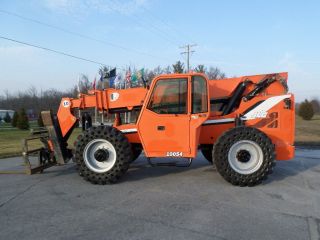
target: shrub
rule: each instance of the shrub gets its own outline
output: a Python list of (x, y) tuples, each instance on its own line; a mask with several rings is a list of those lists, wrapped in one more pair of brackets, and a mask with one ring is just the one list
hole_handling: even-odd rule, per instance
[(8, 112), (6, 112), (6, 114), (4, 118), (3, 119), (6, 123), (10, 123), (12, 119), (11, 118)]
[(17, 127), (18, 114), (15, 110), (11, 123), (11, 124), (13, 127)]
[(29, 129), (29, 121), (26, 113), (24, 108), (22, 108), (19, 112), (17, 122), (17, 128), (22, 129), (20, 130), (25, 130)]
[(311, 120), (314, 115), (314, 112), (312, 104), (307, 100), (304, 101), (304, 102), (300, 104), (298, 113), (300, 117), (301, 116), (304, 120)]

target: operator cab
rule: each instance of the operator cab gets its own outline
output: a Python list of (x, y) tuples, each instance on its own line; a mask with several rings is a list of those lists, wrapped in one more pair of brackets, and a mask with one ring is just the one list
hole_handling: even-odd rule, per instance
[(199, 143), (200, 127), (207, 120), (210, 111), (208, 93), (208, 80), (205, 75), (199, 74), (172, 74), (160, 76), (154, 79), (151, 85), (140, 115), (137, 123), (138, 127), (138, 131), (145, 153), (149, 157), (196, 157), (197, 149)]

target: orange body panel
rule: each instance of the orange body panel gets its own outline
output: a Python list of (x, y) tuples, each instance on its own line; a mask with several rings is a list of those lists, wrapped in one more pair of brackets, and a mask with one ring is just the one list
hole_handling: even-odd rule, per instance
[(136, 88), (134, 89), (118, 90), (112, 89), (102, 90), (104, 91), (99, 90), (89, 91), (90, 95), (80, 94), (78, 99), (67, 98), (63, 98), (60, 104), (59, 109), (57, 114), (63, 138), (69, 132), (77, 121), (77, 118), (73, 114), (72, 109), (78, 108), (79, 109), (96, 108), (100, 111), (104, 110), (107, 111), (110, 109), (125, 108), (129, 110), (136, 106), (142, 106), (146, 94), (148, 89), (142, 88)]
[[(189, 128), (190, 116), (186, 114), (176, 115), (172, 114), (168, 115), (160, 115), (146, 109), (145, 109), (138, 122), (138, 132), (144, 148), (146, 154), (150, 157), (165, 156), (167, 152), (182, 152), (183, 156), (190, 156), (190, 145), (189, 140), (190, 130)], [(161, 126), (165, 130), (158, 130)]]
[[(287, 160), (294, 157), (294, 137), (295, 121), (294, 98), (293, 94), (289, 94), (291, 102), (291, 108), (287, 109), (284, 102), (282, 101), (277, 104), (269, 110), (267, 116), (264, 118), (258, 118), (245, 121), (246, 126), (257, 128), (265, 133), (272, 141), (275, 145), (276, 151), (276, 160)], [(263, 100), (267, 100), (271, 96), (259, 96), (248, 102), (243, 102), (234, 113), (224, 116), (223, 119), (230, 119), (229, 122), (219, 124), (205, 125), (201, 128), (200, 144), (211, 144), (217, 141), (218, 137), (229, 129), (234, 127), (234, 121), (231, 121), (236, 117), (237, 113), (242, 113), (251, 106)], [(222, 120), (221, 116), (209, 117), (209, 120)]]
[(137, 106), (141, 106), (143, 103), (148, 90), (144, 88), (132, 88), (130, 89), (121, 90), (109, 89), (105, 90), (106, 95), (109, 96), (109, 100), (105, 102), (107, 103), (104, 107), (104, 109), (126, 108), (130, 109), (133, 107)]
[[(229, 78), (218, 80), (209, 80), (209, 93), (211, 98), (217, 98), (230, 97), (234, 90), (240, 82), (242, 82), (247, 79), (248, 79), (254, 83), (258, 83), (258, 82), (266, 77), (266, 73), (261, 75), (245, 76), (234, 78)], [(273, 84), (268, 88), (266, 89), (265, 94), (268, 95), (272, 95), (283, 94), (283, 88), (281, 85), (277, 84)], [(281, 73), (278, 73), (278, 78), (283, 78), (286, 82), (289, 75), (285, 72)], [(254, 86), (249, 86), (246, 92), (248, 92), (252, 90)]]

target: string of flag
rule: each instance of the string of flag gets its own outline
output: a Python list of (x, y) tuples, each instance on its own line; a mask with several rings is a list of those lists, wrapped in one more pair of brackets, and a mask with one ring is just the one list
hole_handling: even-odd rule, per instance
[(132, 72), (130, 67), (126, 70), (124, 75), (120, 73), (117, 73), (117, 68), (112, 69), (106, 73), (102, 73), (100, 74), (99, 83), (97, 83), (97, 77), (95, 77), (92, 83), (92, 89), (102, 88), (103, 89), (110, 88), (119, 89), (123, 89), (139, 87), (146, 87), (147, 83), (145, 79), (145, 73), (144, 68), (141, 69), (137, 71)]

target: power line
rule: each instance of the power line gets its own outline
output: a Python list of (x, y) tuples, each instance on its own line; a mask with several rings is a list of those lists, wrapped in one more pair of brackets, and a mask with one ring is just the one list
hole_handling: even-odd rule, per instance
[(166, 21), (161, 18), (157, 15), (156, 15), (146, 8), (147, 7), (142, 6), (140, 7), (144, 9), (144, 11), (148, 12), (148, 15), (155, 19), (156, 20), (160, 21), (162, 23), (172, 30), (174, 32), (178, 34), (176, 35), (180, 38), (182, 37), (179, 35), (183, 35), (190, 40), (192, 41), (190, 42), (194, 42), (185, 32), (181, 31), (177, 28), (174, 27)]
[(2, 39), (13, 42), (28, 46), (36, 48), (43, 50), (52, 52), (58, 54), (76, 59), (88, 62), (97, 64), (103, 66), (105, 66), (111, 69), (115, 68), (121, 70), (125, 72), (128, 70), (126, 68), (108, 65), (107, 64), (81, 57), (76, 56), (71, 54), (60, 51), (59, 51), (45, 47), (25, 42), (10, 38), (5, 37), (0, 35), (0, 39)]
[(22, 19), (26, 21), (32, 22), (41, 25), (58, 30), (69, 34), (93, 41), (94, 41), (107, 45), (124, 50), (125, 51), (129, 51), (134, 52), (138, 54), (160, 59), (167, 60), (169, 60), (168, 59), (151, 54), (147, 53), (134, 49), (129, 48), (116, 44), (103, 40), (91, 37), (90, 36), (66, 29), (50, 24), (31, 18), (20, 15), (15, 13), (0, 9), (0, 12)]
[(0, 36), (0, 38), (6, 40), (17, 43), (25, 45), (36, 48), (41, 49), (47, 51), (53, 52), (57, 54), (63, 55), (69, 57), (84, 61), (93, 63), (104, 66), (109, 66), (103, 63), (92, 60), (86, 58), (80, 57), (70, 54), (60, 51), (55, 50), (45, 47), (28, 43), (13, 39), (2, 36)]
[(189, 73), (190, 69), (190, 55), (196, 51), (192, 50), (191, 49), (191, 48), (197, 46), (197, 44), (188, 44), (179, 48), (182, 48), (187, 50), (183, 52), (181, 52), (182, 55), (186, 54), (187, 56), (187, 70)]
[[(143, 27), (145, 27), (151, 32), (154, 34), (156, 34), (175, 46), (181, 44), (172, 40), (166, 35), (169, 35), (156, 26), (149, 22), (150, 23), (147, 23), (140, 18), (140, 17), (136, 15), (132, 15), (130, 16), (126, 16), (129, 17), (135, 21), (140, 25)], [(112, 10), (119, 12), (117, 9), (109, 5), (109, 8)], [(117, 4), (119, 4), (112, 0), (110, 0), (111, 4), (112, 2), (115, 7)], [(150, 27), (151, 25), (151, 29)]]

